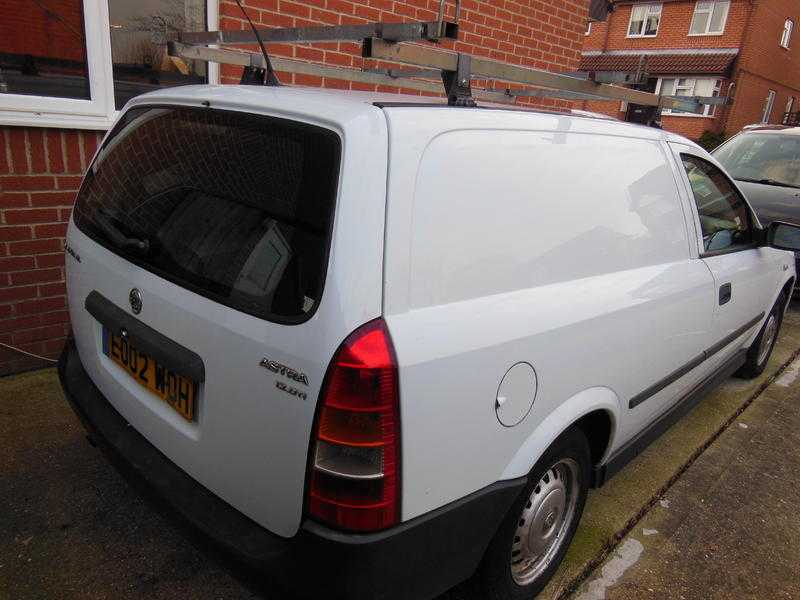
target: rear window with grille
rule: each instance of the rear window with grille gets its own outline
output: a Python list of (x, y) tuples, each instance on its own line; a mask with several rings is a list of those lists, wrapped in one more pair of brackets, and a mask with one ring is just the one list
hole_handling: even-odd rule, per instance
[(179, 107), (151, 107), (128, 110), (104, 144), (84, 180), (73, 215), (79, 229), (110, 250), (156, 274), (200, 294), (247, 313), (280, 322), (302, 322), (312, 315), (320, 300), (325, 277), (338, 179), (341, 142), (335, 132), (298, 122), (243, 113)]

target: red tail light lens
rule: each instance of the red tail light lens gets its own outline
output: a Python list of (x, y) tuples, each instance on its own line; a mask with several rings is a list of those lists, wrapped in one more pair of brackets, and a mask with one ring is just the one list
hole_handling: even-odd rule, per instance
[(388, 329), (381, 318), (364, 325), (351, 334), (339, 348), (330, 365), (322, 392), (312, 457), (308, 505), (310, 515), (320, 521), (338, 528), (355, 531), (374, 531), (391, 527), (399, 522), (399, 444), (400, 438), (398, 377), (396, 360)]

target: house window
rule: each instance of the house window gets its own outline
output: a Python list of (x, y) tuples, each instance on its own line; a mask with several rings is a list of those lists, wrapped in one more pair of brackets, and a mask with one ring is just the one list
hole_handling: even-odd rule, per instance
[(724, 32), (725, 27), (730, 5), (730, 0), (722, 1), (698, 1), (695, 5), (694, 13), (691, 21), (689, 35), (718, 35)]
[(160, 87), (217, 80), (217, 68), (206, 64), (172, 60), (165, 53), (166, 35), (180, 29), (204, 29), (210, 24), (217, 28), (217, 2), (213, 0), (106, 0), (59, 0), (48, 2), (0, 2), (0, 123), (12, 125), (108, 129), (120, 107), (131, 97)]
[[(711, 78), (662, 78), (657, 82), (656, 93), (665, 96), (685, 96), (716, 97), (720, 95), (723, 80)], [(716, 105), (705, 104), (702, 113), (694, 113), (677, 109), (663, 109), (661, 114), (668, 114), (686, 116), (697, 116), (714, 117), (716, 113)]]
[(793, 30), (793, 20), (789, 19), (785, 21), (780, 43), (781, 47), (788, 49), (790, 45), (791, 38)]
[(180, 31), (201, 31), (207, 28), (207, 9), (205, 0), (160, 0), (145, 2), (138, 2), (131, 0), (108, 0), (114, 87), (115, 108), (119, 110), (133, 97), (155, 89), (185, 84), (207, 83), (207, 64), (203, 61), (186, 61), (169, 57), (166, 52), (166, 41), (170, 35)]
[(0, 55), (0, 93), (91, 100), (82, 0), (73, 0), (68, 2), (60, 2), (57, 9), (48, 8), (45, 4), (30, 2), (19, 3), (11, 10), (11, 3), (6, 3), (7, 8), (0, 19), (0, 35), (4, 41)]
[(662, 9), (662, 3), (652, 4), (636, 5), (632, 8), (628, 32), (628, 37), (654, 37), (657, 35)]
[(769, 123), (775, 100), (776, 94), (775, 90), (769, 90), (766, 98), (763, 112), (761, 122), (764, 123)]
[(792, 114), (794, 109), (795, 97), (789, 96), (786, 104), (784, 113), (782, 119), (782, 124), (788, 124), (791, 119), (792, 121)]

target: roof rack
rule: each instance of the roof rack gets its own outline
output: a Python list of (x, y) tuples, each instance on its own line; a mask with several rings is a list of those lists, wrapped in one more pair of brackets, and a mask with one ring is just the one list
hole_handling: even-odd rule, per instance
[[(301, 27), (297, 28), (265, 28), (256, 30), (265, 43), (302, 43), (344, 41), (362, 41), (362, 57), (407, 65), (412, 68), (355, 69), (277, 57), (271, 58), (273, 70), (369, 84), (392, 86), (439, 94), (446, 93), (449, 105), (475, 107), (475, 100), (514, 103), (518, 97), (540, 97), (570, 99), (615, 100), (651, 107), (699, 113), (708, 105), (723, 105), (729, 103), (727, 97), (690, 97), (664, 96), (619, 85), (614, 83), (640, 83), (647, 77), (641, 64), (633, 78), (604, 73), (556, 73), (447, 50), (436, 46), (442, 40), (458, 40), (460, 0), (455, 1), (455, 21), (446, 20), (446, 0), (439, 0), (438, 21), (391, 23), (377, 22), (355, 25)], [(253, 72), (260, 72), (267, 67), (261, 54), (208, 46), (256, 43), (257, 37), (254, 30), (226, 30), (206, 32), (182, 32), (168, 44), (168, 55), (175, 57), (244, 66), (243, 83), (265, 80), (252, 77)], [(497, 86), (496, 81), (529, 86), (524, 89)], [(472, 89), (474, 79), (488, 82), (485, 89)]]

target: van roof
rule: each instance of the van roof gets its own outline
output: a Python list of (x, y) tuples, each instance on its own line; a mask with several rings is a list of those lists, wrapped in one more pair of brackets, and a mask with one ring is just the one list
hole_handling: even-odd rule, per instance
[[(362, 91), (353, 91), (295, 86), (275, 86), (227, 85), (191, 85), (160, 89), (137, 97), (130, 101), (129, 105), (168, 103), (214, 105), (241, 110), (262, 108), (276, 103), (304, 108), (303, 112), (314, 110), (314, 114), (329, 115), (338, 121), (354, 117), (367, 109), (397, 107), (437, 110), (448, 108), (446, 98)], [(626, 123), (605, 115), (581, 110), (544, 109), (516, 104), (512, 105), (479, 101), (478, 108), (506, 111), (510, 113), (527, 113), (533, 115), (557, 115), (609, 124), (615, 128), (629, 129), (631, 136), (672, 141), (694, 145), (690, 140), (676, 134), (633, 123)]]

